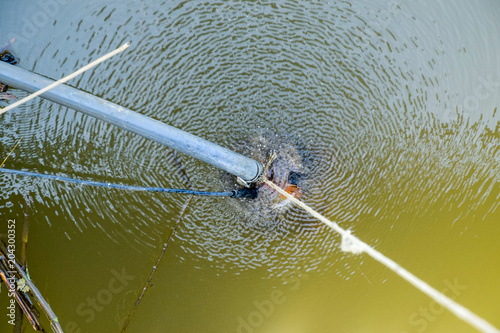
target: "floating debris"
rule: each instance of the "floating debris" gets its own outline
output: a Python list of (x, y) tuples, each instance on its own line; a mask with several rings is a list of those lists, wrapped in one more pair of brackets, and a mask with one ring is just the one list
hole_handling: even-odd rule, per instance
[(17, 290), (19, 290), (25, 293), (29, 292), (30, 290), (29, 286), (26, 284), (26, 280), (24, 278), (20, 278), (22, 279), (17, 280)]
[(8, 86), (4, 84), (0, 83), (0, 100), (6, 100), (17, 99), (17, 97), (11, 94), (6, 92), (8, 90)]
[(18, 98), (14, 95), (9, 93), (4, 92), (0, 92), (0, 100), (11, 100), (16, 99)]
[[(0, 61), (6, 62), (13, 65), (17, 65), (20, 62), (19, 59), (10, 53), (6, 48), (10, 46), (10, 45), (14, 40), (14, 39), (6, 45), (1, 48), (3, 49), (0, 49)], [(2, 83), (0, 83), (0, 100), (9, 100), (18, 99), (15, 95), (8, 93), (7, 94), (8, 86)]]
[(0, 61), (6, 62), (12, 65), (17, 65), (20, 61), (19, 59), (6, 50), (4, 50), (4, 51), (0, 53)]

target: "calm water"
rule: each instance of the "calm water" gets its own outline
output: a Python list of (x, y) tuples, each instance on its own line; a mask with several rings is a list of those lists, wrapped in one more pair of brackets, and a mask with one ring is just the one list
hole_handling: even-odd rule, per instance
[[(84, 1), (54, 0), (43, 6), (35, 0), (4, 3), (0, 19), (0, 45), (15, 37), (11, 51), (21, 59), (20, 67), (57, 79), (130, 40), (130, 49), (71, 82), (71, 85), (250, 156), (241, 143), (270, 133), (308, 155), (308, 190), (303, 198), (308, 204), (500, 328), (500, 223), (500, 111), (499, 1), (397, 1), (315, 2)], [(236, 201), (217, 198), (194, 198), (190, 203), (146, 293), (126, 332), (473, 332), (473, 330), (369, 257), (342, 254), (338, 237), (295, 207), (277, 221), (262, 215), (257, 226)], [(20, 241), (25, 193), (30, 191), (31, 205), (28, 259), (30, 275), (52, 306), (67, 332), (119, 332), (150, 274), (187, 198), (177, 195), (131, 193), (0, 175), (0, 211), (2, 224), (15, 218)], [(90, 179), (138, 185), (185, 188), (189, 186), (178, 163), (183, 164), (190, 183), (196, 189), (217, 190), (227, 187), (218, 170), (183, 155), (174, 158), (169, 149), (40, 98), (0, 117), (0, 160), (22, 136), (23, 140), (5, 167)], [(3, 288), (0, 305), (4, 310), (9, 301)], [(11, 330), (3, 314), (0, 331)], [(26, 94), (12, 89), (20, 98)]]

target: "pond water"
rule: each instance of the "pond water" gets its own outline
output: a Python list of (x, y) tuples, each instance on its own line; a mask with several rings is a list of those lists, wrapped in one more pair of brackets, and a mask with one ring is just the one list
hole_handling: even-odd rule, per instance
[[(0, 14), (0, 45), (16, 38), (9, 50), (21, 59), (20, 67), (58, 79), (130, 40), (131, 48), (72, 81), (70, 85), (247, 155), (259, 154), (258, 148), (247, 143), (260, 137), (272, 137), (286, 148), (299, 150), (308, 173), (302, 200), (465, 306), (500, 328), (500, 241), (500, 113), (496, 111), (500, 101), (500, 3), (496, 1), (249, 1), (94, 1), (52, 0), (43, 2), (25, 0), (5, 3)], [(475, 331), (370, 258), (342, 253), (338, 236), (296, 207), (278, 215), (247, 212), (245, 204), (232, 199), (195, 197), (189, 204), (145, 294), (125, 331), (132, 332), (471, 332)], [(53, 308), (66, 332), (120, 332), (189, 197), (178, 195), (136, 193), (37, 180), (0, 174), (0, 210), (2, 225), (15, 218), (19, 249), (26, 192), (30, 197), (28, 264), (30, 275)], [(133, 185), (222, 190), (229, 186), (219, 170), (155, 143), (50, 102), (39, 98), (0, 117), (0, 159), (4, 159), (17, 140), (24, 138), (4, 166), (10, 168)], [(5, 309), (9, 300), (3, 287), (0, 308)], [(12, 329), (5, 318), (0, 321), (0, 332)], [(11, 88), (10, 92), (22, 98), (26, 93)]]

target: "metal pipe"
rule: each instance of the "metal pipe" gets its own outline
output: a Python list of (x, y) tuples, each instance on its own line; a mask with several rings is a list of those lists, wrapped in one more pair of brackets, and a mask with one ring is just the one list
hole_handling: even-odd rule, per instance
[[(149, 139), (196, 158), (239, 177), (249, 183), (257, 181), (263, 170), (261, 163), (191, 134), (118, 105), (81, 91), (63, 84), (41, 95), (41, 97), (54, 102), (73, 109)], [(32, 93), (45, 87), (54, 81), (15, 66), (0, 61), (0, 82), (12, 87)]]

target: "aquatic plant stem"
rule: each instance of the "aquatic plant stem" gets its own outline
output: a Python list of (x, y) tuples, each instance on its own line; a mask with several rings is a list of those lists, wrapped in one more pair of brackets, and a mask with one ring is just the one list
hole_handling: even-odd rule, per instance
[(94, 67), (117, 54), (122, 52), (127, 49), (131, 45), (128, 42), (123, 45), (117, 49), (107, 54), (92, 62), (71, 74), (59, 80), (54, 82), (48, 86), (8, 106), (0, 110), (0, 115), (20, 105), (25, 103), (46, 92), (66, 82), (88, 70)]
[(176, 231), (177, 227), (182, 219), (187, 208), (193, 197), (193, 195), (190, 195), (181, 210), (179, 217), (177, 220), (175, 225), (166, 242), (164, 243), (163, 248), (154, 265), (149, 277), (144, 286), (137, 300), (126, 319), (122, 328), (121, 333), (125, 332), (134, 314), (141, 302), (144, 295), (151, 284), (154, 275), (162, 259), (173, 236)]
[(35, 299), (40, 306), (44, 311), (49, 319), (53, 330), (58, 333), (64, 333), (57, 317), (48, 303), (43, 297), (41, 293), (36, 286), (35, 286), (27, 275), (18, 264), (19, 263), (15, 262), (16, 269), (17, 269), (26, 283), (29, 287)]
[(434, 288), (424, 281), (417, 277), (394, 261), (353, 235), (349, 231), (342, 228), (336, 223), (323, 216), (301, 201), (292, 196), (275, 184), (264, 177), (261, 177), (261, 181), (265, 183), (300, 207), (338, 233), (342, 236), (342, 246), (343, 250), (357, 254), (364, 252), (400, 276), (415, 287), (451, 312), (460, 319), (466, 322), (481, 332), (490, 333), (499, 333), (500, 331), (491, 324), (471, 311), (448, 297)]
[[(24, 219), (22, 235), (21, 239), (22, 239), (21, 255), (19, 260), (21, 268), (26, 271), (27, 260), (26, 253), (28, 238), (29, 222), (28, 218), (29, 214), (28, 206), (29, 207), (28, 201), (29, 199), (29, 194), (28, 190), (25, 197), (24, 214)], [(23, 308), (18, 304), (16, 306), (16, 318), (15, 322), (14, 333), (22, 333), (22, 327), (24, 316)]]
[(7, 49), (15, 40), (15, 38), (12, 39), (12, 40), (0, 48), (0, 53), (1, 53)]
[(5, 158), (1, 164), (0, 163), (0, 168), (2, 167), (12, 153), (18, 145), (23, 138), (21, 137), (9, 153)]
[[(9, 252), (2, 240), (0, 243), (0, 278), (6, 285), (13, 294), (16, 300), (17, 304), (21, 309), (32, 326), (35, 330), (45, 332), (41, 324), (38, 319), (39, 315), (38, 311), (33, 307), (33, 303), (29, 299), (27, 294), (16, 288), (16, 282), (12, 283), (9, 279), (14, 279), (17, 281), (18, 277), (21, 273), (11, 267), (11, 264), (7, 262)], [(28, 287), (30, 286), (31, 282), (26, 280), (25, 282)], [(17, 260), (14, 268), (18, 267)]]

